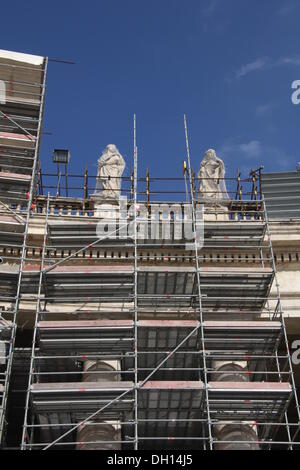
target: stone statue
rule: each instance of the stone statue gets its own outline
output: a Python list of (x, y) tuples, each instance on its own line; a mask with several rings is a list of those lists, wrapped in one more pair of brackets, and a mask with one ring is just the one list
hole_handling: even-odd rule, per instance
[(96, 183), (96, 189), (94, 195), (100, 196), (101, 199), (110, 200), (118, 200), (120, 196), (121, 188), (121, 177), (125, 168), (125, 162), (122, 156), (119, 152), (117, 148), (114, 144), (109, 144), (103, 151), (101, 156), (98, 160), (98, 167)]
[(209, 148), (206, 152), (202, 161), (197, 175), (199, 182), (199, 197), (204, 199), (208, 199), (212, 202), (215, 200), (228, 199), (228, 196), (224, 179), (225, 175), (225, 168), (224, 164), (222, 160), (216, 156), (215, 150)]

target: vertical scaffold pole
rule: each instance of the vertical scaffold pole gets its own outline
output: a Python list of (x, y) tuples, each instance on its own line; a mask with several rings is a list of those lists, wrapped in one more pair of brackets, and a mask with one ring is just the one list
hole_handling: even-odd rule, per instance
[(25, 450), (27, 446), (27, 441), (29, 441), (28, 426), (27, 424), (28, 422), (29, 402), (30, 398), (30, 389), (33, 378), (34, 369), (35, 353), (35, 345), (37, 337), (37, 329), (39, 318), (39, 313), (41, 310), (41, 303), (42, 285), (44, 273), (45, 256), (47, 243), (48, 224), (49, 208), (49, 193), (48, 193), (46, 210), (44, 230), (42, 252), (42, 257), (40, 266), (39, 281), (37, 297), (35, 317), (35, 321), (33, 334), (31, 354), (29, 375), (27, 391), (25, 407), (25, 411), (23, 428), (21, 450)]
[[(265, 231), (260, 242), (259, 249), (261, 265), (263, 269), (265, 268), (264, 255), (263, 246), (265, 235)], [(276, 346), (275, 356), (277, 372), (278, 372), (279, 381), (282, 382), (282, 376), (280, 368), (280, 365), (278, 357), (278, 343)], [(289, 427), (288, 416), (287, 411), (285, 411), (284, 416), (285, 418), (286, 430), (289, 441), (290, 443), (291, 441), (291, 436)], [(269, 315), (269, 319), (270, 321), (274, 320), (274, 315), (272, 315), (272, 313), (269, 298), (268, 298), (266, 302), (266, 307)], [(263, 210), (262, 219), (264, 220), (266, 228), (265, 230), (267, 233), (267, 215), (265, 212), (265, 207), (263, 204), (262, 208)], [(268, 247), (269, 253), (271, 257), (272, 254), (270, 251), (270, 247)], [(269, 449), (271, 450), (271, 445), (269, 445)], [(291, 449), (291, 446), (288, 447)], [(261, 200), (260, 203), (262, 202)]]
[(192, 229), (194, 236), (194, 243), (195, 257), (196, 271), (197, 287), (199, 303), (199, 317), (201, 337), (201, 342), (203, 358), (203, 365), (206, 409), (208, 429), (209, 447), (211, 451), (213, 448), (213, 442), (211, 424), (210, 411), (208, 391), (208, 379), (206, 357), (205, 340), (204, 335), (203, 318), (202, 301), (201, 288), (199, 266), (198, 248), (197, 243), (196, 230), (197, 226), (196, 209), (194, 194), (194, 190), (193, 183), (191, 162), (190, 155), (188, 134), (187, 125), (186, 115), (184, 115), (184, 125), (186, 148), (188, 168), (187, 167), (188, 172), (190, 189), (190, 200), (192, 212)]
[(134, 446), (135, 450), (138, 450), (138, 343), (138, 328), (137, 323), (138, 319), (137, 310), (138, 306), (137, 297), (138, 294), (137, 289), (137, 226), (137, 156), (136, 133), (136, 115), (134, 114), (134, 170), (134, 213), (134, 356), (135, 360), (134, 373), (135, 377), (134, 404), (134, 415), (135, 431)]

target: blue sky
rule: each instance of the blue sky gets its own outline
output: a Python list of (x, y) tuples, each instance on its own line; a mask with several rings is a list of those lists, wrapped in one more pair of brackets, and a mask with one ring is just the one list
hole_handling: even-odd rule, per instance
[(1, 48), (75, 61), (75, 66), (49, 62), (44, 130), (53, 134), (43, 136), (42, 153), (42, 167), (48, 170), (54, 169), (51, 160), (52, 148), (69, 148), (71, 152), (71, 172), (82, 172), (86, 161), (90, 172), (96, 173), (96, 160), (107, 143), (115, 143), (126, 160), (128, 175), (132, 159), (132, 115), (136, 112), (139, 159), (139, 173), (144, 174), (147, 166), (153, 176), (181, 176), (181, 166), (185, 153), (183, 114), (187, 114), (193, 167), (197, 169), (206, 149), (215, 147), (220, 157), (224, 159), (228, 176), (234, 175), (239, 166), (245, 176), (250, 168), (264, 164), (267, 171), (294, 170), (300, 158), (299, 145), (300, 107), (291, 103), (291, 83), (300, 77), (300, 31), (299, 24), (300, 0), (156, 0), (58, 1), (44, 2), (32, 0), (26, 2), (16, 0), (1, 6)]

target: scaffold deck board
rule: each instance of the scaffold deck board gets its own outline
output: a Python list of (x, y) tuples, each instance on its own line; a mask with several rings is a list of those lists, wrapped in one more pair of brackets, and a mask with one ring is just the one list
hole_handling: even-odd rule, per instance
[[(31, 398), (34, 408), (37, 413), (45, 413), (53, 411), (57, 412), (78, 411), (93, 412), (108, 404), (123, 393), (127, 391), (129, 392), (118, 401), (116, 401), (109, 406), (108, 413), (115, 413), (114, 414), (132, 409), (133, 382), (75, 382), (71, 383), (37, 383), (31, 385)], [(166, 409), (168, 403), (172, 400), (172, 407), (176, 409), (180, 404), (180, 398), (182, 398), (184, 404), (190, 408), (193, 403), (190, 403), (191, 393), (196, 395), (196, 406), (198, 407), (203, 388), (202, 382), (187, 382), (183, 381), (175, 382), (158, 382), (148, 381), (139, 391), (143, 400), (139, 406), (149, 409)]]
[(208, 390), (211, 414), (213, 419), (251, 420), (277, 422), (287, 407), (292, 393), (292, 389), (290, 384), (286, 382), (218, 382), (211, 381), (208, 385)]
[[(20, 221), (23, 220), (19, 217), (7, 215), (0, 215), (0, 246), (6, 247), (9, 246), (14, 246), (18, 247), (22, 244), (24, 236), (25, 224), (25, 220), (24, 222)], [(1, 211), (1, 204), (0, 209)]]
[[(39, 343), (41, 350), (45, 351), (56, 350), (76, 351), (77, 353), (86, 351), (105, 352), (110, 350), (131, 351), (133, 346), (133, 334), (134, 322), (129, 320), (79, 320), (77, 321), (40, 321), (38, 325)], [(205, 346), (207, 350), (231, 350), (269, 352), (273, 349), (281, 333), (282, 328), (280, 321), (204, 321)], [(140, 320), (138, 324), (138, 340), (139, 350), (148, 351), (165, 350), (169, 351), (176, 347), (191, 331), (200, 325), (198, 321)], [(197, 330), (185, 343), (181, 349), (195, 351), (199, 342)]]
[[(241, 221), (229, 221), (223, 222), (211, 222), (205, 221), (204, 228), (204, 247), (237, 247), (258, 247), (262, 242), (265, 231), (265, 222), (256, 220), (240, 222)], [(103, 219), (96, 222), (90, 221), (61, 223), (63, 222), (49, 222), (49, 238), (52, 245), (59, 247), (67, 247), (78, 248), (93, 243), (99, 238), (99, 233), (104, 233), (104, 231), (99, 231), (99, 225), (104, 227), (108, 222), (108, 220)], [(138, 247), (145, 246), (154, 246), (165, 244), (179, 245), (189, 242), (182, 236), (182, 226), (176, 228), (176, 223), (172, 220), (163, 220), (157, 222), (150, 219), (146, 221), (149, 227), (147, 232), (148, 234), (147, 238), (138, 237), (137, 243)], [(120, 238), (117, 231), (117, 235), (113, 234), (95, 244), (95, 246), (115, 241), (128, 242), (133, 243), (132, 238)], [(120, 227), (119, 223), (116, 223), (116, 230)], [(155, 232), (155, 238), (152, 237)]]
[(132, 390), (132, 382), (73, 382), (65, 383), (61, 382), (59, 383), (36, 383), (31, 385), (31, 400), (35, 412), (39, 413), (56, 412), (93, 412), (108, 404), (124, 392), (130, 390), (120, 401), (114, 403), (104, 415), (119, 416), (120, 411), (128, 410), (132, 410), (133, 403)]
[[(262, 308), (266, 300), (273, 277), (273, 271), (268, 268), (230, 268), (222, 267), (218, 268), (208, 267), (200, 267), (199, 272), (201, 284), (201, 289), (202, 303), (203, 307), (212, 306), (216, 308), (238, 308), (257, 309)], [(196, 269), (192, 267), (151, 267), (143, 266), (138, 269), (138, 306), (154, 305), (158, 306), (164, 304), (173, 305), (177, 303), (183, 306), (199, 302)]]
[(14, 185), (19, 183), (20, 182), (26, 182), (26, 183), (30, 182), (31, 179), (30, 175), (15, 173), (0, 171), (0, 180), (9, 180), (13, 182), (14, 184)]
[(15, 172), (23, 174), (31, 174), (33, 165), (34, 157), (34, 151), (28, 149), (23, 150), (17, 147), (10, 146), (6, 146), (2, 145), (0, 155), (0, 163), (2, 169), (8, 172)]
[[(86, 266), (57, 266), (45, 274), (46, 296), (49, 301), (64, 301), (98, 299), (104, 302), (110, 302), (114, 299), (131, 300), (133, 295), (133, 270), (132, 266), (120, 265), (102, 266), (96, 265)], [(273, 270), (266, 268), (208, 268), (202, 267), (200, 271), (202, 303), (204, 307), (224, 308), (258, 310), (264, 306), (273, 278)], [(198, 294), (196, 270), (192, 267), (170, 267), (166, 268), (157, 266), (149, 267), (138, 267), (138, 305), (142, 307), (149, 306), (189, 306), (196, 305), (199, 300)], [(22, 294), (35, 294), (37, 290), (39, 274), (39, 269), (33, 266), (25, 266), (23, 278)], [(0, 267), (0, 276), (11, 291), (15, 291), (15, 280), (18, 268)]]

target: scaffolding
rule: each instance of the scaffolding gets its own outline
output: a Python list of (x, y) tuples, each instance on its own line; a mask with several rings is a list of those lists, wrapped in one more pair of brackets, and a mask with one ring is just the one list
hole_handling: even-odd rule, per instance
[[(37, 196), (36, 218), (44, 221), (43, 243), (38, 264), (34, 259), (23, 269), (22, 302), (35, 306), (35, 321), (22, 441), (22, 449), (212, 449), (236, 447), (254, 449), (298, 448), (299, 444), (299, 407), (281, 304), (268, 220), (264, 200), (258, 198), (255, 171), (249, 180), (252, 190), (242, 192), (240, 176), (238, 180), (238, 197), (203, 205), (197, 193), (197, 181), (191, 166), (186, 122), (187, 165), (184, 178), (176, 178), (176, 190), (149, 189), (149, 178), (138, 178), (137, 166), (136, 125), (134, 120), (133, 170), (125, 219), (113, 225), (115, 210), (95, 206), (93, 202), (64, 198), (61, 204), (56, 196)], [(178, 220), (189, 222), (195, 235), (204, 219), (204, 246), (199, 248), (195, 237), (187, 243), (177, 224)], [(6, 291), (16, 282), (17, 271), (2, 272), (7, 282)], [(177, 213), (162, 209), (161, 203), (168, 204), (175, 201)], [(277, 292), (276, 303), (268, 299), (273, 282)], [(132, 226), (128, 236), (118, 237), (125, 225)], [(180, 201), (173, 196), (187, 192), (188, 200)], [(152, 181), (164, 188), (166, 181), (161, 177)]]
[(36, 177), (39, 166), (39, 154), (44, 102), (47, 59), (40, 57), (0, 50), (0, 79), (3, 86), (4, 94), (0, 102), (0, 229), (1, 283), (0, 332), (0, 444), (3, 444), (6, 428), (6, 420), (8, 395), (17, 327), (17, 317), (19, 309), (24, 268), (26, 264), (28, 245), (28, 230), (31, 213), (33, 209), (33, 199), (36, 193)]

